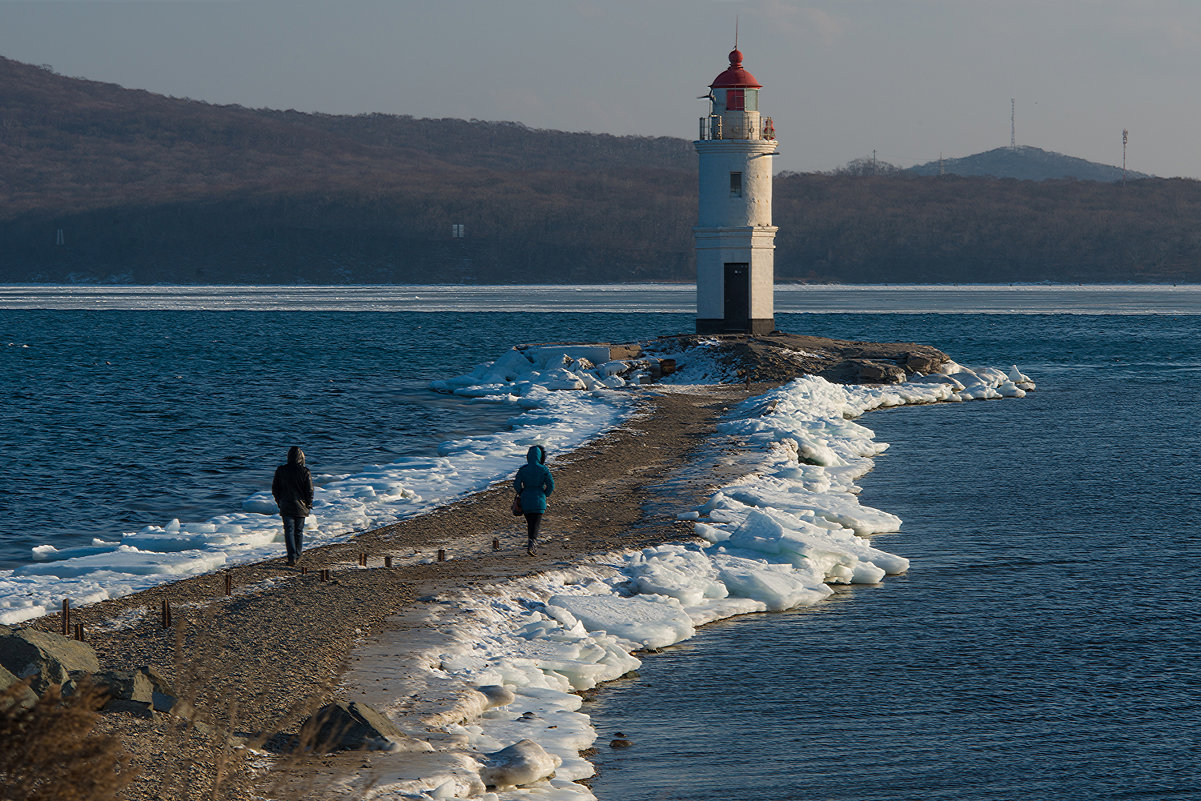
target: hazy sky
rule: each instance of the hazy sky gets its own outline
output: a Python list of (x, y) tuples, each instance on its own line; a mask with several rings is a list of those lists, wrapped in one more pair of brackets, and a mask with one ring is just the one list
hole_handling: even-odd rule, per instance
[(877, 0), (822, 2), (778, 0), (390, 0), (25, 0), (0, 0), (0, 55), (74, 75), (208, 102), (345, 114), (370, 112), (518, 121), (534, 127), (694, 138), (707, 86), (725, 66), (738, 16), (745, 65), (764, 86), (760, 108), (774, 119), (782, 150), (776, 169), (826, 170), (876, 150), (880, 159), (904, 166), (1005, 146), (1010, 138), (1010, 97), (1016, 98), (1018, 142), (1106, 163), (1122, 163), (1121, 129), (1129, 128), (1128, 167), (1159, 175), (1201, 177), (1201, 3), (1196, 0)]

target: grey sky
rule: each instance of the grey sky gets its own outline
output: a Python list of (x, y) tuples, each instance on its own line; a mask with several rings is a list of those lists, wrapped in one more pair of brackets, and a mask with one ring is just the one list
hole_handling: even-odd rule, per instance
[(1201, 73), (1201, 2), (1190, 0), (875, 0), (828, 2), (773, 0), (342, 0), (333, 3), (310, 0), (0, 0), (0, 56), (51, 66), (65, 74), (211, 102), (334, 113), (377, 112), (519, 121), (534, 127), (693, 138), (704, 104), (696, 98), (725, 66), (737, 14), (746, 67), (764, 84), (760, 109), (773, 117), (782, 148), (777, 169), (825, 170), (878, 150), (878, 158), (905, 166), (1009, 144), (1010, 97), (1017, 100), (1017, 142), (1111, 164), (1121, 164), (1121, 129), (1130, 129), (1129, 168), (1166, 176), (1201, 177), (1201, 102), (1194, 84)]

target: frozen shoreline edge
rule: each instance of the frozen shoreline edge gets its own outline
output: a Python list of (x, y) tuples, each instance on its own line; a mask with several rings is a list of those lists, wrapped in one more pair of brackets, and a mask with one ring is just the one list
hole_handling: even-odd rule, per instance
[[(358, 677), (385, 669), (425, 678), (408, 688), (443, 700), (441, 711), (407, 723), (407, 733), (436, 741), (442, 764), (429, 755), (424, 776), (387, 776), (368, 797), (430, 799), (471, 796), (489, 799), (593, 799), (589, 790), (575, 781), (592, 776), (592, 767), (579, 753), (592, 745), (596, 736), (576, 694), (637, 668), (637, 653), (688, 639), (705, 623), (755, 611), (781, 610), (818, 602), (830, 593), (829, 583), (873, 583), (907, 568), (908, 560), (872, 548), (861, 535), (897, 530), (899, 518), (858, 504), (855, 481), (872, 468), (871, 458), (888, 447), (874, 442), (872, 432), (848, 419), (884, 407), (1024, 395), (1034, 384), (1016, 370), (967, 370), (952, 362), (947, 373), (892, 387), (847, 387), (808, 376), (741, 403), (720, 426), (722, 436), (738, 438), (758, 449), (760, 468), (721, 489), (695, 513), (697, 534), (708, 545), (668, 545), (610, 554), (565, 569), (490, 586), (488, 596), (447, 595), (428, 624), (455, 633), (403, 662), (365, 668)], [(523, 765), (522, 790), (485, 793), (477, 757), (527, 739), (538, 747)], [(348, 675), (346, 685), (364, 686)], [(828, 413), (813, 415), (815, 405)], [(430, 726), (442, 730), (430, 738)]]
[[(389, 465), (376, 465), (321, 485), (305, 533), (305, 548), (348, 542), (363, 533), (453, 503), (508, 479), (512, 464), (520, 464), (530, 443), (545, 444), (557, 455), (565, 455), (622, 426), (636, 411), (636, 399), (614, 395), (603, 399), (543, 390), (523, 397), (480, 402), (508, 402), (514, 410), (507, 430), (443, 442), (434, 456), (405, 457)], [(197, 522), (172, 521), (123, 534), (118, 541), (58, 549), (49, 545), (34, 547), (34, 562), (0, 571), (0, 625), (22, 625), (56, 611), (65, 597), (75, 607), (128, 596), (172, 582), (280, 557), (284, 545), (276, 507), (268, 490), (247, 497), (240, 510)], [(395, 554), (396, 565), (431, 560), (430, 555)]]

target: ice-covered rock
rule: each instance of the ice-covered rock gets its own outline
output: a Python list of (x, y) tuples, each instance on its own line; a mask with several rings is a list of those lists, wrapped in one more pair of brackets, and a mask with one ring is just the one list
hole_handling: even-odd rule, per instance
[(502, 707), (512, 703), (516, 697), (512, 691), (502, 685), (484, 685), (476, 688), (487, 698), (487, 704), (488, 708)]
[(548, 753), (541, 745), (529, 739), (523, 739), (498, 751), (486, 755), (486, 761), (479, 774), (487, 788), (498, 789), (526, 786), (553, 776), (555, 771), (562, 763), (561, 758)]
[(339, 702), (326, 705), (318, 710), (302, 724), (298, 744), (307, 750), (322, 752), (341, 750), (376, 750), (414, 752), (431, 752), (435, 749), (429, 742), (404, 735), (388, 718), (370, 706), (359, 702)]

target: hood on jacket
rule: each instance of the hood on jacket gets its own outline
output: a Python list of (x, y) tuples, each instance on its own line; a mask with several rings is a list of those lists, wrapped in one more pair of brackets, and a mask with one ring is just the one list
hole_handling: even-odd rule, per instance
[(299, 446), (292, 446), (288, 452), (287, 459), (289, 465), (295, 465), (303, 467), (305, 464), (305, 455)]
[(545, 464), (546, 455), (545, 448), (540, 445), (535, 445), (530, 447), (527, 453), (527, 461), (531, 464)]

